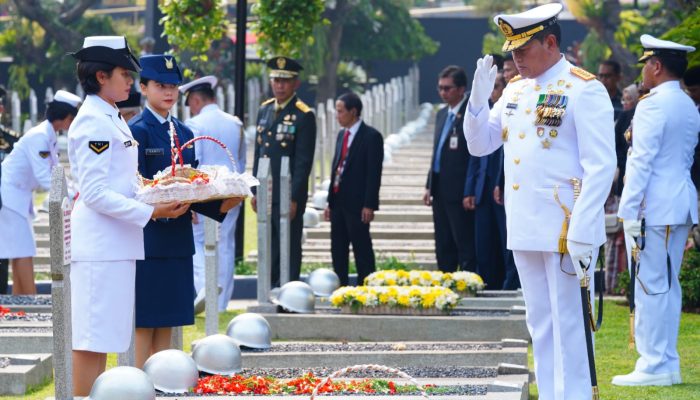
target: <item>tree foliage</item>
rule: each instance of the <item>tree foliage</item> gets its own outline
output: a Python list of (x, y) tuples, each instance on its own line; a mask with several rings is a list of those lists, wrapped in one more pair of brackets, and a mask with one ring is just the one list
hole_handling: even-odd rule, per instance
[[(222, 2), (215, 0), (166, 0), (159, 6), (164, 15), (160, 22), (163, 26), (163, 34), (167, 39), (169, 43), (178, 54), (180, 59), (189, 58), (195, 67), (208, 62), (208, 53), (214, 42), (223, 38), (227, 31), (226, 11)], [(191, 75), (192, 71), (187, 69), (184, 74)], [(185, 54), (191, 56), (186, 58)]]
[(425, 34), (423, 27), (416, 19), (412, 18), (405, 4), (400, 0), (365, 0), (359, 2), (346, 17), (343, 25), (346, 32), (352, 32), (352, 34), (344, 34), (341, 43), (341, 57), (348, 59), (360, 59), (364, 61), (381, 60), (411, 60), (416, 61), (425, 56), (433, 54), (437, 51), (438, 44)]
[[(663, 39), (690, 45), (700, 49), (700, 6), (691, 13), (677, 26), (666, 32), (662, 37)], [(688, 56), (689, 66), (693, 66), (700, 65), (700, 51), (690, 52)]]
[(259, 18), (255, 29), (258, 35), (258, 42), (260, 46), (261, 56), (266, 58), (277, 55), (283, 55), (291, 57), (299, 57), (303, 47), (313, 45), (314, 41), (313, 30), (322, 20), (321, 15), (324, 10), (324, 0), (261, 0), (253, 6), (252, 11)]
[(75, 62), (67, 53), (75, 51), (81, 47), (83, 36), (115, 34), (109, 18), (94, 16), (86, 17), (83, 12), (98, 0), (15, 0), (8, 3), (11, 18), (4, 22), (0, 34), (0, 53), (13, 57), (13, 61), (9, 69), (9, 88), (16, 91), (25, 99), (29, 94), (31, 82), (46, 83), (60, 87), (65, 85), (70, 87), (74, 84)]

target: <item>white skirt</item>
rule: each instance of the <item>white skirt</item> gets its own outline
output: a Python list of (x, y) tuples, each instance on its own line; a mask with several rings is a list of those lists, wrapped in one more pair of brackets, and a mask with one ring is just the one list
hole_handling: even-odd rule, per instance
[(0, 259), (11, 259), (27, 257), (34, 257), (36, 254), (36, 249), (31, 219), (25, 218), (18, 213), (3, 206), (0, 210)]
[(72, 325), (72, 338), (73, 350), (79, 350), (103, 353), (118, 353), (125, 352), (129, 347), (133, 331), (133, 321), (135, 290), (135, 260), (127, 261), (112, 261), (100, 262), (96, 261), (72, 262), (70, 274), (71, 283)]

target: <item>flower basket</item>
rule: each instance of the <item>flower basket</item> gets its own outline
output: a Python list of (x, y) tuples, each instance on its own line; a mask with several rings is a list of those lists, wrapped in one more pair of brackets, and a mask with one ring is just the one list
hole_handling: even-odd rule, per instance
[(333, 306), (341, 308), (341, 312), (364, 314), (417, 315), (444, 315), (456, 306), (459, 301), (459, 296), (449, 289), (442, 287), (398, 286), (380, 286), (376, 287), (362, 286), (360, 287), (343, 287), (336, 290), (330, 297), (330, 301)]
[(340, 308), (340, 312), (343, 314), (377, 315), (397, 315), (420, 316), (436, 316), (449, 315), (450, 311), (448, 310), (442, 310), (434, 308), (428, 309), (419, 309), (400, 307), (394, 307), (385, 305), (374, 307), (358, 307), (354, 308), (347, 305)]
[[(252, 195), (250, 187), (260, 184), (256, 178), (245, 172), (237, 173), (235, 159), (223, 143), (212, 137), (206, 136), (196, 137), (180, 146), (172, 121), (170, 126), (171, 148), (171, 166), (155, 174), (152, 180), (141, 177), (135, 196), (137, 200), (150, 204), (155, 204), (176, 201), (190, 203), (203, 202), (231, 198), (243, 199)], [(218, 144), (227, 153), (235, 171), (230, 170), (224, 166), (213, 165), (203, 166), (198, 169), (193, 168), (189, 165), (183, 164), (182, 149), (192, 145), (197, 140), (209, 140)]]
[(467, 271), (459, 271), (451, 273), (444, 273), (440, 271), (428, 271), (414, 270), (410, 271), (398, 270), (384, 270), (375, 272), (366, 277), (364, 283), (367, 286), (411, 286), (434, 287), (441, 287), (448, 288), (462, 297), (472, 297), (476, 295), (476, 292), (483, 289), (485, 285), (482, 279), (478, 274)]

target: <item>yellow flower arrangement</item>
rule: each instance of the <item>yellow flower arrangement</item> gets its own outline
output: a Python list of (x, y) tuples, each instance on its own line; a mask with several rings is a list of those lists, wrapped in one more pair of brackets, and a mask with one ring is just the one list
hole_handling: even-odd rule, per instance
[(409, 286), (432, 287), (441, 287), (448, 288), (454, 291), (465, 293), (474, 294), (485, 287), (483, 280), (479, 275), (472, 272), (464, 271), (459, 271), (452, 273), (444, 273), (440, 271), (420, 271), (384, 270), (375, 272), (366, 277), (364, 281), (364, 286), (397, 286), (402, 287)]
[(441, 287), (407, 286), (361, 286), (359, 287), (343, 287), (336, 290), (330, 297), (331, 304), (336, 307), (350, 306), (351, 308), (388, 306), (421, 309), (429, 309), (450, 310), (458, 304), (459, 296), (448, 288)]

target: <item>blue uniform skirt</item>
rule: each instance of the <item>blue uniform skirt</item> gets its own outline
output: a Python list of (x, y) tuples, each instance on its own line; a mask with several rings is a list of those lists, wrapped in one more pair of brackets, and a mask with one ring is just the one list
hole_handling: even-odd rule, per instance
[(135, 324), (137, 328), (175, 327), (194, 324), (194, 305), (195, 291), (193, 277), (193, 261), (191, 256), (176, 258), (149, 258), (136, 262)]

